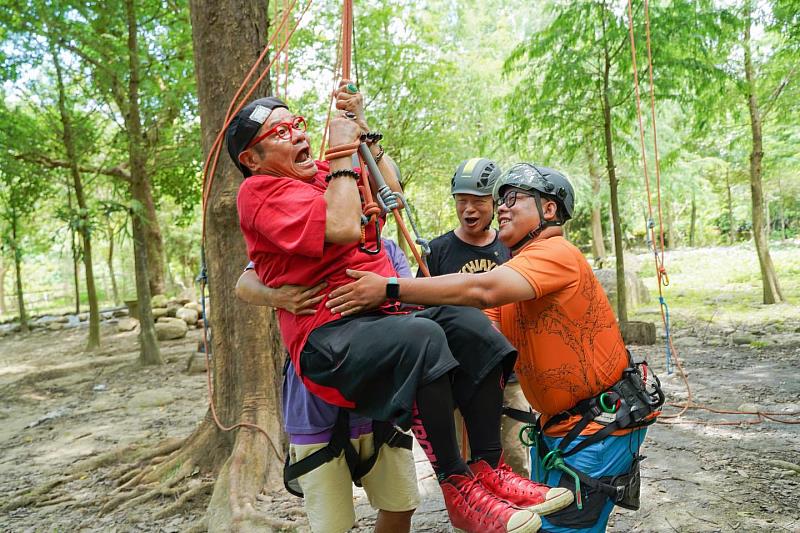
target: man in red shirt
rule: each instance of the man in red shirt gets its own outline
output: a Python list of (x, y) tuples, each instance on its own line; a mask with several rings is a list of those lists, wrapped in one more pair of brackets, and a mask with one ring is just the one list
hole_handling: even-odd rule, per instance
[[(573, 501), (569, 491), (532, 483), (500, 467), (500, 422), (504, 376), (512, 366), (516, 351), (479, 310), (437, 306), (413, 313), (406, 312), (391, 300), (374, 312), (343, 317), (319, 303), (315, 314), (297, 315), (278, 310), (278, 322), (295, 369), (308, 390), (330, 403), (375, 420), (393, 421), (403, 428), (411, 427), (437, 474), (453, 526), (476, 533), (489, 531), (522, 533), (539, 529), (541, 521), (536, 513), (554, 512)], [(330, 152), (335, 154), (328, 163), (312, 160), (303, 118), (292, 114), (281, 100), (267, 97), (248, 104), (233, 119), (226, 136), (229, 154), (247, 179), (242, 183), (237, 200), (241, 228), (258, 277), (268, 286), (327, 284), (324, 294), (349, 282), (346, 269), (357, 269), (396, 278), (384, 251), (372, 255), (363, 249), (373, 247), (379, 237), (373, 224), (366, 225), (362, 239), (362, 202), (350, 158), (366, 128), (361, 95), (342, 84), (337, 94), (337, 107), (348, 112), (331, 120), (329, 131)], [(458, 454), (452, 415), (456, 403), (466, 420), (474, 460), (489, 465), (487, 472), (476, 476)], [(394, 172), (377, 144), (370, 147), (382, 173), (395, 187)], [(495, 483), (483, 482), (491, 476)]]

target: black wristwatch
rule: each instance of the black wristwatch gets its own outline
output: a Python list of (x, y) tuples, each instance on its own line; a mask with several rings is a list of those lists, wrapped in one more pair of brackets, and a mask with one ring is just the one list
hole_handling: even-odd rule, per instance
[(399, 300), (399, 283), (397, 277), (390, 277), (387, 282), (386, 289), (386, 295), (387, 299), (392, 300)]

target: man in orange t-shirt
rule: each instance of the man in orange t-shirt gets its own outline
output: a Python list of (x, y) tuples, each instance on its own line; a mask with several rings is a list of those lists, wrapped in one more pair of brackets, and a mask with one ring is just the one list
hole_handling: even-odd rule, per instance
[[(614, 504), (638, 507), (638, 451), (645, 436), (647, 420), (633, 420), (631, 413), (645, 411), (632, 398), (629, 405), (618, 392), (635, 372), (607, 297), (583, 254), (563, 237), (563, 224), (571, 218), (574, 206), (574, 189), (563, 175), (551, 168), (519, 163), (500, 176), (492, 193), (498, 207), (499, 239), (513, 251), (511, 260), (487, 273), (446, 275), (427, 279), (404, 279), (389, 291), (386, 278), (366, 272), (348, 271), (357, 281), (331, 292), (326, 306), (347, 316), (349, 309), (376, 306), (386, 301), (386, 293), (399, 294), (399, 300), (428, 305), (450, 304), (492, 308), (488, 313), (519, 352), (515, 369), (529, 403), (542, 415), (539, 421), (540, 443), (553, 452), (546, 457), (533, 453), (533, 466), (548, 468), (547, 483), (577, 490), (575, 504), (543, 518), (543, 531), (592, 533), (604, 531)], [(641, 379), (626, 389), (647, 391)]]

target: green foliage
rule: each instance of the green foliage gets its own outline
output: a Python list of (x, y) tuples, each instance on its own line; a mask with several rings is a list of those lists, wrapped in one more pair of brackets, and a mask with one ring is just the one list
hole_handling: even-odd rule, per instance
[[(457, 224), (447, 182), (460, 160), (478, 155), (495, 158), (505, 167), (520, 160), (534, 160), (566, 171), (577, 189), (577, 206), (569, 237), (584, 247), (590, 242), (590, 209), (598, 206), (606, 239), (611, 233), (608, 186), (594, 193), (589, 173), (590, 161), (605, 178), (602, 95), (609, 97), (624, 242), (630, 247), (644, 247), (649, 208), (642, 169), (625, 3), (596, 0), (575, 2), (514, 0), (362, 0), (356, 6), (353, 73), (366, 96), (369, 123), (384, 134), (384, 147), (400, 165), (405, 185), (426, 237), (439, 235)], [(114, 238), (119, 269), (128, 278), (132, 269), (126, 237), (129, 212), (142, 207), (130, 201), (127, 182), (107, 171), (127, 168), (129, 137), (124, 118), (129, 108), (127, 85), (130, 78), (124, 5), (119, 2), (9, 0), (0, 6), (0, 60), (6, 103), (0, 116), (2, 236), (8, 235), (9, 205), (22, 214), (21, 241), (28, 252), (41, 249), (42, 234), (49, 240), (49, 260), (69, 259), (69, 229), (91, 224), (99, 262)], [(661, 160), (660, 189), (665, 231), (674, 245), (700, 245), (726, 243), (732, 225), (737, 243), (751, 239), (748, 174), (751, 145), (742, 68), (742, 2), (676, 0), (650, 3), (658, 136)], [(201, 152), (190, 26), (186, 3), (137, 0), (141, 105), (146, 171), (152, 182), (171, 277), (185, 285), (194, 274), (197, 252)], [(797, 0), (759, 1), (753, 36), (758, 95), (764, 106), (764, 186), (773, 240), (800, 236), (800, 68), (800, 5)], [(332, 84), (341, 2), (322, 0), (314, 4), (290, 46), (289, 104), (307, 115), (312, 138), (320, 142)], [(88, 212), (79, 213), (69, 200), (66, 171), (53, 163), (66, 159), (48, 38), (54, 42), (63, 69), (67, 104), (88, 197)], [(634, 1), (635, 34), (646, 131), (650, 126), (643, 1)], [(658, 220), (654, 153), (647, 133), (647, 156), (655, 224)], [(58, 266), (47, 282), (69, 285), (70, 269)], [(606, 52), (609, 58), (607, 87), (603, 86)]]

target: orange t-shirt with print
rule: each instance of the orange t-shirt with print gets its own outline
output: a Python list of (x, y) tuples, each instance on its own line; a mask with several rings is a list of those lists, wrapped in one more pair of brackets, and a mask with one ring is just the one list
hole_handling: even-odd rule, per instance
[[(536, 298), (505, 305), (488, 313), (492, 319), (500, 322), (501, 330), (519, 352), (515, 370), (524, 393), (532, 407), (542, 414), (542, 426), (554, 415), (573, 407), (580, 401), (602, 393), (619, 380), (628, 364), (628, 357), (615, 316), (602, 287), (582, 253), (563, 237), (558, 236), (530, 242), (500, 268), (510, 268), (522, 275), (536, 292)], [(547, 435), (562, 436), (581, 418), (576, 416), (548, 428)], [(601, 426), (591, 422), (582, 434), (595, 433)]]

